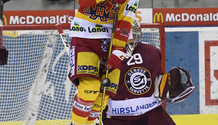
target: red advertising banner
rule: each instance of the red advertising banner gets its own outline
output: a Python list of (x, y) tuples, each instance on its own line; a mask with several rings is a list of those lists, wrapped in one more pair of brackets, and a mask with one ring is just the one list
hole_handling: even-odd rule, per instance
[(166, 26), (203, 26), (218, 25), (218, 8), (165, 8), (163, 9), (153, 9), (153, 22), (156, 23), (162, 23)]
[[(152, 16), (154, 24), (155, 23), (163, 23), (165, 27), (166, 26), (207, 26), (218, 25), (218, 8), (165, 8), (159, 9), (155, 8), (151, 12), (150, 9), (141, 10), (140, 12), (143, 10), (144, 14), (141, 14), (140, 20), (143, 16), (148, 17)], [(11, 26), (15, 24), (18, 29), (23, 29), (22, 25), (25, 25), (25, 27), (38, 27), (40, 26), (41, 28), (54, 27), (55, 29), (55, 24), (60, 23), (61, 23), (64, 29), (68, 29), (73, 18), (75, 14), (75, 10), (28, 10), (24, 11), (4, 11), (3, 22), (4, 20), (4, 25), (6, 29)], [(138, 18), (139, 15), (136, 15), (137, 20)], [(149, 16), (149, 13), (151, 13), (151, 15)]]
[(75, 13), (75, 11), (73, 10), (30, 10), (26, 11), (4, 11), (3, 21), (4, 27), (4, 29), (10, 29), (10, 27), (12, 27), (18, 29), (23, 29), (31, 27), (34, 29), (37, 28), (41, 29), (45, 29), (50, 28), (48, 29), (54, 28), (55, 30), (55, 24), (61, 23), (63, 28), (65, 29), (69, 29), (70, 25), (70, 23), (74, 17)]

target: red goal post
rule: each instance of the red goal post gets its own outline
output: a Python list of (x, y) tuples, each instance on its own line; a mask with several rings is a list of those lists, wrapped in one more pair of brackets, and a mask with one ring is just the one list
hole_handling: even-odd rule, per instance
[[(144, 23), (140, 23), (142, 24), (140, 25), (142, 29), (143, 34), (142, 37), (142, 41), (157, 47), (157, 49), (158, 47), (161, 53), (161, 61), (162, 69), (163, 73), (166, 73), (166, 63), (165, 46), (165, 29), (163, 24), (157, 23), (148, 24)], [(166, 103), (164, 103), (166, 102), (162, 103), (163, 106), (166, 110)], [(146, 37), (147, 36), (149, 37)]]
[[(8, 63), (6, 66), (0, 67), (1, 76), (0, 79), (0, 96), (1, 102), (0, 109), (2, 109), (0, 113), (1, 118), (0, 121), (0, 125), (31, 125), (36, 124), (57, 125), (64, 124), (68, 125), (70, 122), (74, 94), (77, 88), (69, 81), (68, 76), (69, 66), (68, 55), (55, 25), (44, 25), (43, 26), (37, 25), (3, 26), (3, 44), (9, 50)], [(164, 26), (161, 24), (141, 24), (142, 32), (142, 41), (155, 46), (160, 49), (161, 53), (162, 65), (163, 70), (165, 73), (165, 35)], [(71, 39), (68, 37), (69, 27), (63, 27), (67, 43), (70, 43)]]
[[(145, 29), (149, 29), (151, 30), (147, 32), (150, 32), (152, 35), (152, 33), (156, 35), (155, 36), (157, 37), (152, 37), (151, 35), (151, 40), (150, 38), (147, 43), (151, 44), (157, 47), (158, 49), (158, 45), (161, 52), (161, 57), (162, 69), (165, 74), (166, 70), (166, 62), (165, 57), (166, 59), (165, 52), (165, 29), (163, 24), (157, 23), (148, 24), (146, 23), (141, 23), (141, 25), (140, 25), (142, 29), (142, 30)], [(143, 39), (141, 40), (146, 42), (147, 41), (146, 38), (142, 38)], [(151, 42), (149, 42), (149, 40), (153, 41)], [(158, 34), (155, 34), (156, 32)], [(146, 32), (146, 31), (142, 31), (145, 32)], [(153, 38), (155, 39), (152, 39)]]

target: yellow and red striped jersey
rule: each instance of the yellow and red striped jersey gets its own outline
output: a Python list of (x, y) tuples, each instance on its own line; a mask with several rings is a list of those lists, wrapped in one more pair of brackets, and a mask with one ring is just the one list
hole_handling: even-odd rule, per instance
[[(113, 23), (115, 12), (115, 5), (110, 1), (112, 0), (78, 0), (80, 7), (77, 12), (72, 22), (71, 23), (69, 36), (72, 37), (78, 37), (92, 39), (98, 39), (111, 38), (112, 29), (113, 27)], [(123, 4), (119, 4), (119, 8), (117, 20), (115, 28), (115, 30), (113, 42), (113, 46), (121, 47), (125, 47), (125, 45), (128, 40), (128, 39), (132, 38), (131, 29), (133, 22), (135, 18), (135, 14), (138, 6), (139, 0), (126, 0)]]

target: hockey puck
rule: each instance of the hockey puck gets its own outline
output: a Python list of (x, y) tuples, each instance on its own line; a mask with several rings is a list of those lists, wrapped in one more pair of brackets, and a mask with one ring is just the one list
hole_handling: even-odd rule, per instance
[(104, 86), (108, 86), (110, 84), (110, 80), (107, 78), (106, 78), (102, 80), (101, 84)]

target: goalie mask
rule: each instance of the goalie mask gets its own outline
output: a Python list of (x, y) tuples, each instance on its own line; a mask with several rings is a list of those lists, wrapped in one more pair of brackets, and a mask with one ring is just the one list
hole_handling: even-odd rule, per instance
[(192, 83), (192, 81), (188, 72), (180, 67), (177, 66), (172, 69), (167, 73), (164, 75), (158, 76), (155, 81), (155, 89), (154, 96), (159, 98), (164, 99), (169, 103), (175, 103), (180, 102), (184, 100), (193, 92), (195, 88)]
[(132, 53), (134, 49), (138, 43), (141, 39), (142, 37), (142, 33), (140, 25), (138, 22), (139, 21), (134, 20), (132, 27), (132, 30), (133, 40), (126, 44), (126, 47), (127, 53), (129, 56), (133, 54)]

